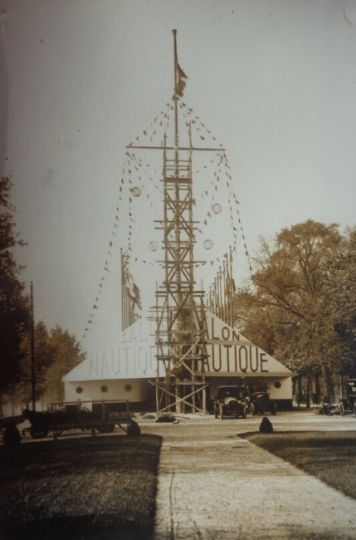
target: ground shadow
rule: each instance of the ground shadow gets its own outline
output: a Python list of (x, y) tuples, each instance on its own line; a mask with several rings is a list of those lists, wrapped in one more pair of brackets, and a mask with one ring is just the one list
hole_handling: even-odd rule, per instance
[(0, 480), (2, 484), (2, 493), (0, 521), (0, 535), (2, 540), (14, 540), (26, 538), (43, 539), (89, 540), (93, 539), (108, 540), (130, 540), (151, 539), (153, 532), (157, 483), (157, 472), (162, 438), (152, 435), (133, 437), (113, 435), (109, 436), (74, 438), (54, 441), (29, 442), (13, 450), (0, 447)]

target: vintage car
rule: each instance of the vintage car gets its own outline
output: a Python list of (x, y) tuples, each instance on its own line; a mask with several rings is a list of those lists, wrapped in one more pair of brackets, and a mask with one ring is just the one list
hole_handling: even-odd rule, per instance
[(247, 386), (227, 385), (218, 387), (214, 402), (214, 412), (215, 418), (233, 417), (237, 418), (240, 417), (245, 418), (249, 408), (249, 392)]
[(259, 391), (251, 394), (250, 409), (251, 414), (263, 414), (269, 411), (273, 415), (275, 415), (277, 411), (277, 407), (275, 401), (271, 400), (267, 391)]
[(342, 409), (341, 410), (341, 414), (345, 414), (346, 412), (350, 412), (354, 414), (356, 414), (356, 379), (354, 378), (355, 379), (350, 379), (346, 384), (346, 392), (341, 401), (343, 405)]
[(343, 416), (346, 414), (356, 414), (356, 379), (350, 379), (344, 383), (342, 389), (342, 396), (338, 403), (331, 403), (327, 401), (324, 401), (319, 408), (319, 414), (334, 415), (340, 414)]

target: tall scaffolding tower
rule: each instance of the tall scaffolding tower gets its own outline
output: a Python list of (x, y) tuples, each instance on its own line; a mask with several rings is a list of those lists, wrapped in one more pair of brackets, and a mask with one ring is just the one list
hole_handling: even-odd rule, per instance
[(178, 103), (184, 89), (186, 76), (179, 65), (177, 55), (177, 32), (173, 29), (174, 51), (174, 93), (173, 97), (174, 121), (173, 144), (169, 145), (166, 133), (162, 146), (138, 146), (130, 145), (131, 148), (159, 149), (163, 151), (163, 219), (158, 221), (159, 227), (163, 232), (164, 259), (160, 262), (164, 270), (164, 281), (156, 290), (156, 304), (154, 310), (154, 317), (156, 322), (157, 374), (155, 382), (157, 415), (168, 411), (183, 412), (206, 412), (206, 387), (204, 369), (207, 353), (206, 343), (207, 337), (206, 315), (204, 301), (205, 291), (197, 289), (194, 277), (194, 267), (195, 263), (193, 251), (195, 241), (193, 211), (194, 200), (193, 196), (192, 155), (194, 151), (223, 151), (223, 148), (203, 148), (193, 147), (190, 127), (188, 146), (179, 146), (179, 128)]

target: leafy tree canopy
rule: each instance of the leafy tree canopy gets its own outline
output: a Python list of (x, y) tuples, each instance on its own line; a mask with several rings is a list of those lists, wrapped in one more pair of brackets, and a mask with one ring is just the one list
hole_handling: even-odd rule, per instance
[(21, 348), (21, 342), (29, 324), (29, 314), (28, 299), (25, 294), (24, 286), (19, 277), (21, 268), (16, 264), (13, 253), (13, 247), (25, 244), (19, 237), (15, 230), (14, 213), (14, 208), (11, 202), (11, 194), (12, 184), (10, 178), (4, 177), (0, 179), (0, 399), (2, 394), (10, 389), (18, 382), (21, 371), (21, 362), (23, 358), (23, 352)]
[(252, 286), (239, 294), (236, 300), (236, 318), (246, 335), (285, 363), (296, 373), (309, 373), (314, 370), (350, 370), (355, 363), (356, 311), (356, 230), (350, 230), (342, 237), (336, 224), (327, 225), (310, 220), (282, 230), (271, 243), (262, 239), (259, 253), (255, 260), (255, 271), (252, 277)]
[[(63, 401), (64, 396), (62, 379), (64, 375), (80, 362), (84, 360), (85, 356), (74, 336), (70, 334), (65, 330), (58, 326), (49, 330), (43, 322), (38, 322), (35, 327), (35, 340), (36, 348), (35, 352), (36, 366), (36, 395), (37, 399), (44, 398), (46, 401), (55, 402)], [(26, 361), (23, 365), (22, 382), (22, 390), (21, 392), (23, 401), (29, 401), (31, 394), (31, 361), (29, 353), (30, 348), (29, 335), (24, 339), (23, 348), (27, 352)]]

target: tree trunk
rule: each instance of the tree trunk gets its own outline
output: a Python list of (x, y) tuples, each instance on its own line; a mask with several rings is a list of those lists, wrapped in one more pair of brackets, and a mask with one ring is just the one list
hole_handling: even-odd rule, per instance
[(299, 374), (297, 377), (297, 406), (299, 407), (302, 400), (302, 376)]
[(311, 391), (312, 375), (310, 370), (308, 370), (307, 375), (307, 380), (306, 399), (306, 407), (309, 409), (311, 405)]
[(323, 402), (329, 402), (331, 401), (330, 388), (330, 375), (329, 370), (326, 365), (322, 365), (321, 369), (322, 375), (322, 398)]
[(316, 403), (318, 403), (319, 404), (321, 400), (320, 379), (320, 374), (318, 371), (315, 375), (315, 391)]
[(335, 392), (334, 381), (332, 375), (329, 374), (329, 383), (328, 381), (329, 391), (330, 401), (333, 402), (335, 401)]

